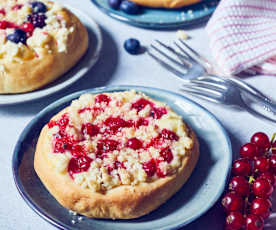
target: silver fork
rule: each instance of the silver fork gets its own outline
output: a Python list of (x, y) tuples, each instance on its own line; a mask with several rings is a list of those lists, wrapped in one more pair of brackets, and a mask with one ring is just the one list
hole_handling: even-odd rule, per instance
[[(156, 40), (157, 43), (176, 57), (177, 57), (177, 60), (169, 55), (161, 49), (154, 45), (149, 46), (154, 50), (163, 56), (167, 60), (174, 64), (174, 66), (160, 58), (148, 49), (147, 53), (162, 66), (175, 75), (181, 79), (182, 79), (184, 84), (200, 81), (205, 82), (216, 82), (221, 84), (230, 85), (229, 83), (239, 88), (243, 96), (245, 95), (249, 97), (258, 103), (264, 106), (263, 108), (267, 111), (272, 112), (276, 114), (276, 104), (270, 99), (263, 94), (256, 88), (241, 80), (234, 77), (228, 77), (226, 78), (218, 76), (215, 71), (212, 64), (203, 56), (189, 46), (183, 40), (179, 39), (179, 42), (174, 42), (174, 45), (179, 49), (177, 50), (170, 46), (166, 45), (158, 40)], [(175, 68), (176, 65), (179, 69)]]
[(266, 116), (262, 113), (256, 110), (251, 108), (243, 99), (241, 94), (241, 90), (237, 87), (230, 81), (225, 81), (219, 82), (215, 80), (208, 79), (208, 81), (194, 80), (190, 83), (182, 86), (181, 91), (187, 92), (198, 97), (211, 101), (211, 102), (220, 103), (231, 106), (237, 106), (246, 110), (250, 113), (256, 116), (270, 121), (275, 123), (276, 119), (271, 118), (271, 116)]

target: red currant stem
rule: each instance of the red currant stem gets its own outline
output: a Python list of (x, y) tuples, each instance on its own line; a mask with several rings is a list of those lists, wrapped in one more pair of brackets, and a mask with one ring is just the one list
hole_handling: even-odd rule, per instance
[(273, 133), (271, 140), (271, 143), (273, 143), (275, 139), (276, 135), (276, 133)]
[(264, 154), (264, 156), (268, 156), (270, 153), (270, 147)]
[[(246, 215), (247, 213), (247, 209), (249, 205), (249, 198), (250, 197), (246, 196), (244, 202), (244, 207), (243, 214)], [(249, 184), (251, 184), (255, 181), (254, 176), (249, 176), (248, 180)]]
[(246, 215), (247, 211), (248, 203), (249, 203), (248, 200), (248, 196), (246, 196), (244, 202), (244, 206), (243, 215)]

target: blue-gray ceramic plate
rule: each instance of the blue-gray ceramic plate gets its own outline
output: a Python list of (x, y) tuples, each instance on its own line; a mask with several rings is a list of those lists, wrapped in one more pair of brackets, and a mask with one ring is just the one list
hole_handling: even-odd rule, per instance
[(89, 45), (88, 49), (86, 53), (76, 65), (69, 71), (55, 81), (49, 84), (44, 87), (34, 91), (25, 93), (13, 94), (0, 94), (0, 105), (8, 105), (21, 103), (39, 99), (43, 97), (48, 96), (57, 92), (69, 86), (84, 76), (93, 66), (97, 61), (100, 55), (101, 50), (102, 46), (102, 37), (100, 29), (93, 19), (88, 15), (78, 10), (67, 5), (64, 5), (69, 9), (79, 18), (86, 27), (88, 32), (89, 38)]
[(133, 15), (127, 14), (119, 10), (115, 10), (109, 7), (107, 1), (109, 0), (91, 0), (98, 8), (106, 14), (118, 20), (137, 26), (148, 28), (157, 29), (168, 29), (200, 23), (207, 20), (214, 11), (219, 1), (220, 0), (203, 0), (202, 2), (189, 6), (178, 9), (174, 9), (148, 8), (144, 7), (140, 10), (139, 14)]
[[(232, 153), (230, 141), (224, 129), (212, 114), (199, 105), (180, 95), (164, 90), (152, 88), (136, 86), (113, 86), (109, 87), (97, 88), (78, 92), (65, 97), (50, 105), (40, 112), (27, 126), (19, 138), (14, 151), (12, 166), (15, 183), (20, 193), (29, 206), (38, 214), (52, 224), (62, 229), (78, 230), (76, 229), (89, 230), (128, 230), (132, 229), (139, 230), (163, 230), (176, 229), (189, 223), (199, 217), (209, 209), (218, 199), (222, 193), (226, 185), (232, 161)], [(50, 119), (55, 114), (65, 107), (69, 105), (72, 100), (77, 98), (84, 93), (98, 93), (119, 91), (133, 89), (143, 92), (151, 97), (166, 103), (175, 111), (183, 117), (183, 120), (193, 128), (199, 138), (201, 154), (197, 166), (189, 179), (182, 189), (163, 205), (151, 213), (141, 218), (130, 220), (109, 220), (95, 219), (72, 215), (68, 210), (59, 205), (55, 199), (50, 195), (37, 176), (33, 168), (33, 161), (36, 142), (42, 128)]]

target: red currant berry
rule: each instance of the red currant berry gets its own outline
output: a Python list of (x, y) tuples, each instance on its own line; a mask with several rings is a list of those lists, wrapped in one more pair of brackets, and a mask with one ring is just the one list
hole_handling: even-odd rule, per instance
[(173, 141), (177, 141), (179, 140), (179, 136), (174, 132), (170, 130), (166, 129), (163, 129), (159, 135), (161, 137), (164, 139)]
[(92, 159), (87, 156), (80, 156), (76, 158), (71, 158), (68, 165), (68, 171), (71, 177), (73, 177), (73, 174), (80, 173), (88, 170), (92, 161)]
[(271, 155), (269, 158), (270, 163), (270, 167), (273, 173), (276, 174), (276, 155)]
[(245, 176), (249, 176), (251, 173), (251, 165), (249, 160), (244, 158), (240, 159), (239, 159), (235, 161), (234, 162), (232, 168), (232, 172), (234, 175)]
[(169, 163), (173, 160), (173, 154), (170, 148), (168, 147), (163, 148), (160, 152), (160, 157), (165, 161)]
[(239, 230), (243, 227), (245, 223), (245, 219), (242, 214), (241, 212), (230, 212), (228, 216), (226, 218), (225, 229), (228, 230)]
[(256, 214), (254, 215), (260, 216), (264, 219), (266, 219), (270, 214), (270, 210), (272, 206), (272, 204), (270, 200), (269, 199), (261, 198), (256, 198), (251, 202), (250, 213), (252, 214)]
[(18, 10), (19, 10), (24, 6), (21, 4), (18, 4), (14, 5), (11, 9), (15, 11)]
[(249, 194), (250, 188), (250, 186), (248, 180), (244, 178), (246, 177), (240, 176), (236, 176), (232, 178), (229, 184), (229, 190), (231, 191), (233, 191), (237, 194), (241, 196), (245, 196)]
[(244, 203), (244, 202), (241, 196), (233, 192), (229, 192), (224, 196), (222, 200), (222, 204), (224, 208), (227, 213), (234, 211), (241, 211), (243, 209)]
[(270, 147), (270, 142), (269, 138), (265, 133), (261, 132), (258, 132), (254, 134), (251, 138), (251, 143), (252, 143), (256, 144), (259, 148), (261, 150), (264, 152)]
[(29, 22), (25, 22), (21, 27), (21, 29), (25, 31), (29, 36), (31, 36), (34, 30), (35, 29), (33, 24)]
[(156, 172), (157, 168), (156, 167), (156, 163), (154, 159), (149, 160), (148, 162), (144, 162), (143, 164), (143, 168), (147, 174), (149, 178), (150, 177), (153, 176)]
[(4, 17), (6, 14), (6, 13), (5, 9), (1, 8), (3, 9), (0, 9), (0, 15), (1, 13)]
[(108, 105), (111, 100), (112, 99), (108, 96), (104, 94), (99, 94), (101, 95), (97, 95), (95, 99), (95, 102), (98, 103), (102, 103), (103, 102), (107, 104)]
[(165, 114), (167, 114), (167, 112), (166, 108), (156, 108), (154, 107), (150, 110), (149, 115), (149, 116), (154, 118), (155, 119), (159, 119)]
[(55, 139), (55, 142), (54, 140), (53, 145), (54, 153), (64, 153), (66, 149), (66, 145), (63, 141), (62, 139)]
[(136, 127), (139, 128), (141, 126), (148, 126), (149, 122), (149, 121), (142, 117), (140, 117), (138, 121), (136, 123)]
[(94, 125), (90, 123), (85, 123), (87, 124), (83, 124), (81, 130), (82, 134), (84, 135), (88, 135), (92, 137), (97, 135), (100, 131), (100, 128), (96, 125)]
[(266, 156), (262, 156), (257, 158), (254, 160), (254, 168), (255, 172), (265, 172), (269, 171), (270, 167), (270, 163), (269, 158), (266, 157)]
[(73, 145), (71, 150), (71, 154), (76, 157), (83, 155), (85, 155), (85, 151), (86, 153), (84, 146), (80, 145), (76, 144), (78, 145)]
[(63, 114), (61, 118), (59, 119), (59, 123), (58, 124), (60, 128), (61, 129), (66, 128), (66, 127), (69, 123), (69, 119), (68, 114), (64, 113), (66, 114)]
[(157, 176), (161, 178), (165, 177), (167, 174), (165, 172), (164, 173), (160, 167), (157, 167), (156, 172)]
[(9, 25), (8, 21), (3, 20), (1, 21), (0, 22), (0, 29), (4, 29), (8, 28), (8, 23)]
[(268, 171), (268, 172), (261, 173), (259, 177), (259, 178), (263, 178), (268, 180), (274, 188), (276, 185), (276, 174), (275, 176), (272, 172)]
[(258, 178), (254, 181), (252, 189), (254, 194), (259, 197), (266, 198), (267, 198), (271, 195), (273, 191), (273, 187), (268, 180), (262, 178)]
[(120, 143), (121, 142), (115, 141), (117, 140), (107, 139), (101, 139), (103, 140), (99, 140), (97, 144), (97, 155), (102, 155), (103, 153), (107, 153), (112, 151), (117, 150)]
[(125, 146), (134, 150), (135, 150), (139, 149), (143, 147), (143, 145), (142, 141), (141, 141), (138, 139), (134, 137), (134, 138), (129, 139), (126, 143)]
[(104, 122), (104, 124), (108, 127), (107, 131), (112, 132), (114, 134), (115, 134), (120, 131), (124, 128), (129, 127), (131, 127), (131, 122), (126, 121), (123, 119), (119, 117), (111, 117), (107, 118)]
[(135, 109), (139, 112), (144, 109), (147, 105), (152, 106), (153, 106), (153, 103), (143, 98), (140, 99), (134, 103), (132, 104), (131, 109)]
[(258, 145), (256, 145), (252, 143), (246, 143), (248, 144), (244, 144), (241, 148), (240, 151), (240, 155), (242, 158), (246, 158), (253, 159), (255, 157), (259, 156), (259, 150), (257, 146)]
[(264, 221), (262, 217), (257, 216), (253, 214), (249, 214), (249, 216), (248, 214), (246, 218), (245, 222), (246, 220), (246, 225), (245, 230), (262, 230), (264, 226)]

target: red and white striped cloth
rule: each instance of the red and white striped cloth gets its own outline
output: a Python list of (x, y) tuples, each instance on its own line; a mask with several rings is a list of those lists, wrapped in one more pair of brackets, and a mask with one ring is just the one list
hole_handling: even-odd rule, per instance
[(250, 73), (258, 73), (263, 74), (276, 75), (276, 0), (222, 0), (208, 23), (206, 29), (210, 39), (210, 46), (216, 61), (225, 74), (237, 74), (244, 71)]

